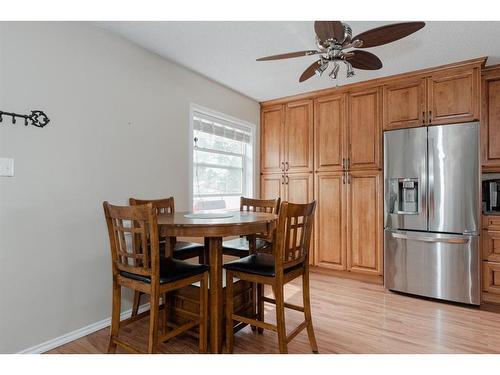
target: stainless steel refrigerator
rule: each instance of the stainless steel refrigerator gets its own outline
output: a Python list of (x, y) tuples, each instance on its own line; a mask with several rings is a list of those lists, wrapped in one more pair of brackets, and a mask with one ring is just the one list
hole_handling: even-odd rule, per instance
[(384, 280), (386, 289), (418, 295), (476, 305), (480, 304), (480, 256), (479, 252), (480, 202), (479, 122), (388, 131), (384, 133)]

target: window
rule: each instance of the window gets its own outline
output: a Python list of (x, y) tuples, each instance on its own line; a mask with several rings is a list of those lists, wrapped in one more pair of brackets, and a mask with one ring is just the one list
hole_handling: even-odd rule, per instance
[(231, 118), (227, 116), (196, 108), (192, 112), (193, 141), (192, 192), (193, 211), (206, 210), (214, 210), (239, 209), (240, 196), (251, 196), (253, 192), (253, 154), (254, 130), (252, 125)]

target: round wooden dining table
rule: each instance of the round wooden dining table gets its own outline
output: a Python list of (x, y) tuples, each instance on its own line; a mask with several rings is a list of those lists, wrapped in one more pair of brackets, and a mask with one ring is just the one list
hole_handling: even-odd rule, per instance
[(232, 217), (216, 218), (189, 218), (185, 216), (188, 212), (177, 212), (173, 214), (159, 214), (157, 218), (160, 236), (168, 239), (166, 249), (167, 255), (172, 255), (175, 237), (197, 237), (205, 239), (205, 250), (208, 257), (208, 262), (210, 269), (209, 285), (210, 303), (209, 309), (210, 329), (210, 347), (212, 353), (221, 353), (223, 337), (223, 291), (222, 268), (223, 263), (222, 242), (223, 237), (248, 235), (251, 251), (255, 243), (254, 238), (256, 234), (263, 234), (270, 233), (275, 228), (278, 215), (268, 213), (242, 211), (231, 211)]

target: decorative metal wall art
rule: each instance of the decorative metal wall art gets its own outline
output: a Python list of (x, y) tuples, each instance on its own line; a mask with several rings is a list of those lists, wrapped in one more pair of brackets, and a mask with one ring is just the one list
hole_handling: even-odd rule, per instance
[(16, 124), (16, 118), (20, 118), (24, 119), (24, 125), (26, 126), (31, 125), (37, 127), (42, 128), (47, 125), (51, 121), (48, 117), (43, 111), (37, 110), (31, 111), (31, 115), (24, 115), (11, 112), (0, 111), (0, 123), (4, 122), (3, 121), (3, 116), (11, 117), (12, 121), (12, 124)]

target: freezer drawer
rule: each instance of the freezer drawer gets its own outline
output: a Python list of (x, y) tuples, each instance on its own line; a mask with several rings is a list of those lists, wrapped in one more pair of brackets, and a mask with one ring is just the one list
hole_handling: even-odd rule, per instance
[(478, 305), (480, 304), (480, 268), (479, 237), (431, 233), (427, 232), (396, 231), (386, 230), (384, 234), (385, 245), (384, 250), (384, 281), (386, 289), (446, 300)]

